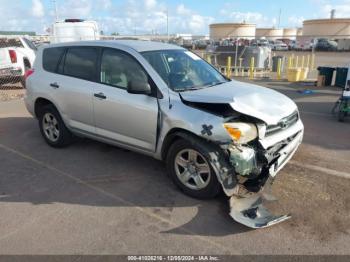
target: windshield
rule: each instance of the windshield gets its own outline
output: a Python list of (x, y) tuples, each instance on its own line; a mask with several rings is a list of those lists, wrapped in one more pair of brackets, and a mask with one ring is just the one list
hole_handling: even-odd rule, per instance
[(161, 50), (159, 51), (153, 51), (143, 52), (142, 54), (155, 70), (173, 91), (185, 91), (209, 87), (229, 81), (214, 68), (198, 56), (191, 52), (186, 50)]

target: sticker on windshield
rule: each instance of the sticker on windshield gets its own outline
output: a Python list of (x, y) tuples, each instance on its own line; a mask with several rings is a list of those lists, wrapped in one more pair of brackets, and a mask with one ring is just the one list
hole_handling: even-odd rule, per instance
[(202, 59), (195, 54), (191, 52), (187, 51), (184, 53), (186, 54), (194, 60), (199, 60)]

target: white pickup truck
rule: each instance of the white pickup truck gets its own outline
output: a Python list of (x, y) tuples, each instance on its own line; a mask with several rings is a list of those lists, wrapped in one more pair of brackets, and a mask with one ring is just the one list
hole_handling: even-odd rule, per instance
[(18, 82), (20, 81), (24, 88), (25, 84), (24, 76), (27, 70), (31, 68), (34, 62), (36, 52), (36, 48), (34, 44), (28, 39), (24, 37), (13, 37), (9, 38), (0, 38), (0, 86), (5, 83)]

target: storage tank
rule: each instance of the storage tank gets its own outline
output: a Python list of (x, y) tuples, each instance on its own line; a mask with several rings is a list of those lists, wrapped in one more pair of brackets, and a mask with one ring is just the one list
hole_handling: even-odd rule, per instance
[(257, 28), (256, 31), (256, 37), (259, 38), (265, 38), (269, 40), (273, 40), (282, 39), (283, 37), (283, 29), (271, 28)]
[(210, 33), (210, 39), (214, 40), (215, 41), (219, 41), (223, 39), (231, 38), (233, 39), (237, 38), (250, 39), (254, 39), (255, 37), (256, 24), (240, 23), (215, 23), (217, 24), (213, 24), (209, 25)]
[(332, 19), (325, 19), (305, 20), (303, 23), (303, 36), (308, 37), (315, 38), (326, 37), (334, 39), (345, 39), (350, 38), (350, 18), (336, 18)]
[(283, 38), (291, 40), (295, 40), (297, 35), (297, 28), (284, 28), (283, 31)]

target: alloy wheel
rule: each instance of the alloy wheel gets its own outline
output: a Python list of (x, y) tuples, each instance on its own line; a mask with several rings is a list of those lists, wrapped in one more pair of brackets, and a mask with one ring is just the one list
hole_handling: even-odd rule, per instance
[(48, 139), (52, 142), (56, 142), (59, 138), (60, 133), (59, 129), (58, 122), (54, 115), (50, 113), (45, 113), (42, 120), (42, 125), (44, 133), (47, 139)]
[(209, 184), (211, 176), (211, 172), (210, 167), (206, 159), (197, 151), (193, 149), (186, 149), (179, 151), (175, 158), (175, 171), (178, 178), (185, 186), (193, 190), (200, 190), (204, 188)]

